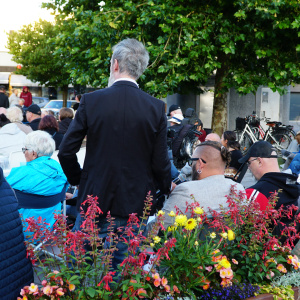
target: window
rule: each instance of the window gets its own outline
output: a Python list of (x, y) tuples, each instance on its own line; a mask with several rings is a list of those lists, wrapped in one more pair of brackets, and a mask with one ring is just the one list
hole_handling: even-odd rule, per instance
[(300, 93), (291, 93), (290, 96), (290, 121), (300, 121)]

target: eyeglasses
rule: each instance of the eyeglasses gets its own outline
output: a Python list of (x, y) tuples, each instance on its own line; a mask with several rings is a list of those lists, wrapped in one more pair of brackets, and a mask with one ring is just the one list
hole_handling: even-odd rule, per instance
[(256, 158), (252, 159), (254, 160), (248, 161), (246, 162), (248, 166), (249, 167), (251, 163), (252, 162), (258, 159), (258, 157)]
[(188, 165), (191, 166), (192, 166), (193, 162), (196, 161), (201, 160), (205, 165), (207, 163), (204, 159), (200, 158), (190, 158), (188, 161)]
[(32, 150), (27, 148), (22, 148), (22, 151), (24, 155), (27, 150)]

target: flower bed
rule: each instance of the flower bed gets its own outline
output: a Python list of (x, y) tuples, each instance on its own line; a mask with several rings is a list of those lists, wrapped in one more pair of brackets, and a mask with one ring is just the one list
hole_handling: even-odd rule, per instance
[[(28, 244), (28, 253), (34, 263), (37, 259), (42, 269), (42, 288), (34, 284), (21, 290), (21, 295), (30, 299), (138, 299), (146, 298), (153, 299), (175, 299), (187, 297), (194, 299), (267, 299), (263, 294), (253, 298), (255, 292), (263, 293), (276, 279), (289, 272), (298, 272), (300, 264), (296, 256), (291, 255), (291, 248), (295, 240), (299, 238), (299, 234), (293, 229), (295, 224), (291, 224), (282, 231), (282, 237), (287, 236), (284, 245), (272, 234), (272, 227), (279, 222), (280, 218), (291, 216), (297, 208), (291, 207), (287, 210), (274, 210), (276, 195), (270, 197), (270, 203), (265, 211), (261, 212), (257, 204), (245, 200), (243, 195), (233, 191), (228, 199), (228, 207), (220, 212), (212, 211), (207, 215), (197, 202), (187, 205), (186, 211), (169, 212), (174, 219), (174, 224), (166, 229), (163, 224), (164, 212), (159, 211), (157, 221), (145, 238), (141, 229), (146, 222), (151, 208), (151, 196), (146, 197), (144, 216), (140, 220), (134, 214), (130, 215), (124, 236), (120, 236), (112, 229), (104, 242), (99, 236), (96, 220), (102, 212), (98, 206), (97, 198), (89, 197), (84, 203), (88, 208), (84, 213), (85, 219), (79, 232), (72, 232), (67, 228), (66, 221), (60, 214), (56, 216), (55, 234), (47, 229), (41, 220), (28, 219), (28, 230), (34, 232), (33, 241), (38, 240), (42, 237), (51, 240), (45, 247), (55, 246), (59, 248), (61, 261), (55, 261), (55, 270), (53, 270), (54, 258), (47, 258), (41, 261)], [(118, 270), (111, 270), (112, 252), (116, 250), (119, 240), (128, 244), (128, 255), (120, 265)], [(91, 246), (88, 252), (83, 244), (87, 241)], [(108, 221), (113, 225), (114, 219), (108, 215)], [(262, 283), (264, 288), (258, 288)]]

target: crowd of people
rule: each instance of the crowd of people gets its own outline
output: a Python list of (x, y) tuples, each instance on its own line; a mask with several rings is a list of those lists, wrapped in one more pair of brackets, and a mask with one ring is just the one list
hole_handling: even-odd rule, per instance
[[(13, 151), (23, 151), (27, 164), (12, 169), (6, 180), (0, 169), (0, 184), (1, 214), (0, 227), (12, 222), (16, 225), (0, 231), (0, 244), (5, 253), (16, 246), (17, 256), (6, 254), (10, 263), (9, 267), (0, 268), (0, 293), (10, 295), (5, 299), (14, 299), (22, 287), (32, 281), (32, 271), (27, 259), (23, 241), (22, 226), (18, 212), (22, 215), (24, 224), (27, 217), (43, 217), (51, 228), (54, 222), (53, 213), (61, 208), (61, 198), (65, 193), (68, 185), (78, 186), (77, 211), (88, 195), (97, 196), (103, 214), (97, 219), (101, 237), (105, 238), (108, 233), (108, 224), (106, 217), (108, 211), (115, 219), (115, 227), (125, 228), (129, 214), (142, 215), (145, 197), (149, 191), (153, 197), (152, 215), (155, 213), (156, 193), (158, 189), (168, 197), (161, 209), (166, 212), (165, 226), (172, 226), (172, 220), (168, 218), (168, 213), (175, 210), (175, 206), (184, 212), (187, 203), (198, 201), (205, 211), (209, 213), (209, 208), (219, 210), (220, 205), (226, 208), (226, 200), (232, 186), (238, 191), (245, 192), (245, 197), (258, 202), (261, 210), (265, 209), (271, 192), (279, 192), (279, 198), (275, 208), (292, 205), (298, 206), (299, 190), (297, 184), (297, 176), (280, 172), (276, 151), (267, 141), (259, 141), (252, 146), (246, 156), (242, 156), (234, 131), (225, 131), (221, 137), (216, 133), (206, 133), (200, 120), (195, 121), (199, 142), (189, 162), (185, 167), (187, 181), (177, 186), (172, 180), (171, 169), (179, 173), (172, 161), (172, 157), (178, 155), (182, 139), (187, 133), (190, 127), (183, 124), (184, 117), (180, 107), (176, 105), (170, 106), (168, 114), (170, 125), (174, 130), (176, 140), (169, 150), (167, 144), (167, 119), (164, 103), (142, 91), (136, 82), (146, 69), (149, 61), (149, 54), (142, 43), (134, 39), (125, 39), (114, 47), (111, 59), (109, 83), (109, 87), (79, 97), (77, 111), (74, 118), (73, 109), (61, 108), (58, 122), (52, 114), (42, 115), (41, 109), (33, 103), (25, 88), (20, 96), (20, 101), (15, 93), (7, 101), (0, 93), (0, 106), (7, 110), (0, 110), (0, 153), (6, 155)], [(236, 175), (246, 163), (258, 182), (245, 190), (243, 185), (232, 180), (232, 175)], [(127, 248), (126, 243), (118, 243), (117, 247), (120, 251), (115, 251), (112, 266), (114, 270), (124, 258)], [(79, 165), (76, 154), (79, 150), (84, 139), (86, 139), (86, 155), (82, 169)], [(287, 225), (292, 220), (287, 220), (273, 231), (279, 236), (283, 226)], [(53, 152), (58, 149), (59, 163), (51, 158)], [(81, 217), (78, 213), (75, 230), (80, 230)], [(22, 107), (25, 107), (26, 122), (24, 123)], [(9, 284), (4, 284), (3, 278), (10, 278)], [(74, 195), (68, 193), (66, 196), (69, 200)], [(120, 229), (117, 234), (122, 235), (124, 229)], [(32, 233), (26, 231), (25, 238)], [(21, 267), (23, 272), (15, 272)]]

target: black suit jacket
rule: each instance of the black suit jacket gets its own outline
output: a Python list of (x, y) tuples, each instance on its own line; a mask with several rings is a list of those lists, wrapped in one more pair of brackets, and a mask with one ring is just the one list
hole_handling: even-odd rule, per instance
[[(140, 90), (135, 84), (129, 81), (118, 81), (108, 88), (91, 93), (83, 95), (75, 117), (63, 139), (60, 147), (58, 156), (65, 174), (72, 185), (79, 185), (79, 205), (89, 195), (98, 196), (100, 207), (104, 214), (110, 211), (113, 216), (127, 217), (131, 213), (142, 214), (145, 197), (150, 190), (155, 195), (157, 185), (164, 193), (168, 193), (171, 184), (170, 161), (168, 157), (166, 136), (167, 124), (164, 103)], [(86, 134), (87, 135), (86, 154), (83, 170), (80, 169), (76, 155)]]

